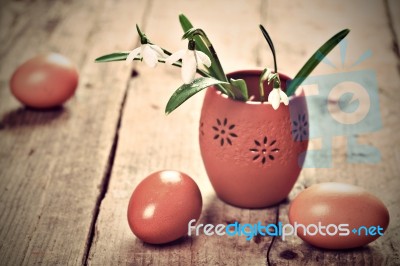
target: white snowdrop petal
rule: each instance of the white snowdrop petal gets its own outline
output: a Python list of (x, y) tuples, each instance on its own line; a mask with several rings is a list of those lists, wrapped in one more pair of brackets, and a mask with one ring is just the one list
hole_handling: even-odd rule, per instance
[(181, 50), (180, 50), (174, 53), (167, 58), (165, 62), (168, 64), (172, 65), (173, 63), (177, 61), (183, 57), (187, 49), (183, 49)]
[(277, 89), (273, 89), (270, 93), (268, 97), (268, 101), (272, 106), (274, 110), (278, 109), (279, 105), (280, 105), (280, 101), (279, 92)]
[(145, 44), (143, 50), (143, 59), (146, 64), (150, 67), (154, 68), (157, 64), (158, 60), (157, 53), (149, 46), (151, 45)]
[(156, 51), (157, 55), (161, 58), (165, 58), (166, 56), (166, 54), (164, 52), (159, 46), (155, 45), (150, 45), (151, 48), (155, 51)]
[(197, 66), (196, 61), (195, 55), (193, 51), (189, 51), (189, 49), (185, 54), (182, 59), (182, 71), (181, 69), (182, 78), (185, 84), (187, 84), (191, 83), (194, 79), (196, 71)]
[(208, 67), (212, 66), (211, 65), (211, 61), (209, 57), (204, 53), (200, 51), (195, 51), (196, 55), (201, 62), (202, 63)]
[(276, 95), (276, 90), (274, 89), (272, 89), (268, 96), (268, 102), (270, 102), (271, 103), (274, 98), (275, 93)]
[(129, 63), (133, 61), (135, 57), (137, 57), (141, 51), (141, 47), (138, 47), (136, 48), (130, 52), (127, 58), (126, 57), (126, 62)]
[(288, 105), (289, 101), (288, 96), (281, 90), (279, 90), (279, 95), (282, 102), (286, 105)]
[(276, 110), (279, 108), (280, 102), (281, 101), (277, 100), (273, 102), (272, 105), (273, 109)]

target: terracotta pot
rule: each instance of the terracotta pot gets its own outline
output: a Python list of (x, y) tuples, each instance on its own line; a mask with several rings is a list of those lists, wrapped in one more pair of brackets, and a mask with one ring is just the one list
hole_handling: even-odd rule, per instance
[[(261, 71), (254, 70), (252, 71), (240, 71), (229, 74), (230, 78), (241, 78), (246, 81), (249, 91), (249, 95), (254, 95), (254, 100), (246, 102), (236, 101), (224, 96), (214, 87), (207, 88), (200, 119), (200, 147), (203, 160), (209, 178), (218, 196), (227, 203), (241, 207), (250, 208), (260, 208), (270, 206), (279, 202), (286, 198), (296, 181), (301, 170), (308, 144), (308, 116), (306, 103), (304, 95), (290, 97), (290, 101), (288, 107), (281, 103), (278, 109), (274, 110), (269, 103), (260, 103), (258, 84)], [(282, 89), (286, 89), (287, 76), (280, 74)], [(267, 96), (272, 88), (265, 83)]]

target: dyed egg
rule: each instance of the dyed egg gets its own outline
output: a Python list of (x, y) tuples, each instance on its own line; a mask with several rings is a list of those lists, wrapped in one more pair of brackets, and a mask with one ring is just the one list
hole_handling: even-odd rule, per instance
[(10, 81), (10, 86), (12, 94), (22, 103), (27, 106), (35, 108), (50, 108), (62, 105), (65, 102), (74, 94), (78, 83), (78, 73), (75, 67), (70, 60), (59, 54), (51, 53), (49, 54), (37, 56), (25, 62), (15, 70)]
[(187, 234), (189, 221), (193, 219), (199, 219), (202, 207), (202, 199), (200, 191), (196, 183), (187, 175), (177, 171), (166, 170), (153, 173), (144, 179), (136, 188), (131, 196), (128, 208), (128, 219), (129, 225), (132, 231), (137, 237), (145, 242), (155, 244), (160, 244), (173, 241)]
[(353, 185), (338, 183), (323, 183), (313, 185), (302, 192), (294, 199), (290, 206), (289, 213), (289, 222), (296, 228), (297, 223), (297, 235), (305, 241), (315, 246), (328, 249), (344, 249), (360, 247), (373, 241), (383, 234), (389, 223), (389, 214), (387, 209), (383, 203), (377, 198), (362, 188)]

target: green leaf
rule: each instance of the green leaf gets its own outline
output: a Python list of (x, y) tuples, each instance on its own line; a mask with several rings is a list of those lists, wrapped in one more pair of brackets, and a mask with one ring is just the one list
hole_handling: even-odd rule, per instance
[(190, 38), (188, 37), (193, 38), (193, 34), (197, 33), (199, 30), (200, 29), (191, 28), (190, 29), (186, 31), (182, 37), (183, 40), (186, 39)]
[(212, 78), (204, 77), (200, 77), (202, 78), (195, 79), (192, 83), (183, 85), (176, 90), (170, 98), (165, 109), (165, 113), (168, 114), (175, 110), (178, 107), (191, 97), (202, 90), (210, 86), (220, 84), (226, 84), (228, 83)]
[(104, 62), (121, 61), (126, 60), (126, 59), (130, 52), (115, 52), (117, 53), (113, 53), (105, 55), (104, 55), (95, 59), (95, 62)]
[[(203, 52), (210, 58), (211, 62), (211, 67), (209, 68), (205, 67), (211, 75), (215, 77), (218, 77), (218, 73), (215, 69), (216, 65), (216, 63), (207, 46), (203, 40), (199, 36), (195, 36), (194, 39), (196, 43), (196, 49)], [(189, 20), (184, 14), (180, 14), (179, 16), (179, 20), (182, 28), (185, 34), (190, 30), (194, 28), (192, 24)]]
[[(199, 35), (195, 35), (193, 39), (195, 40), (196, 45), (196, 49), (203, 52), (210, 58), (211, 62), (211, 68), (206, 67), (207, 72), (213, 77), (223, 81), (228, 82), (228, 80), (223, 70), (222, 66), (214, 49), (212, 45), (209, 47), (203, 39)], [(204, 32), (200, 29), (194, 29), (192, 24), (189, 20), (184, 14), (180, 14), (179, 19), (181, 26), (184, 32), (184, 37), (195, 32), (200, 30), (204, 35), (203, 37), (207, 39), (210, 44), (211, 44)], [(232, 98), (236, 99), (240, 99), (240, 95), (237, 95), (236, 91), (232, 91), (228, 83), (224, 83), (217, 86), (220, 91)]]
[[(192, 23), (189, 20), (184, 14), (180, 14), (179, 16), (179, 20), (182, 28), (185, 34), (190, 30), (193, 29), (194, 31)], [(211, 58), (211, 54), (207, 46), (201, 38), (202, 37), (196, 36), (195, 35), (194, 39), (196, 43), (196, 47), (201, 51), (205, 53)]]
[(242, 93), (243, 101), (247, 101), (248, 99), (248, 91), (246, 82), (242, 79), (232, 79), (231, 77), (230, 82), (231, 84), (240, 90), (241, 95)]
[(278, 72), (277, 67), (276, 53), (275, 50), (272, 39), (265, 28), (264, 27), (264, 26), (260, 24), (259, 26), (261, 31), (269, 46), (273, 55), (274, 65), (274, 72), (276, 73)]
[(325, 43), (314, 53), (297, 74), (288, 87), (286, 91), (287, 96), (291, 96), (297, 88), (305, 79), (315, 68), (322, 60), (339, 42), (345, 38), (350, 31), (349, 28), (341, 31), (332, 37)]

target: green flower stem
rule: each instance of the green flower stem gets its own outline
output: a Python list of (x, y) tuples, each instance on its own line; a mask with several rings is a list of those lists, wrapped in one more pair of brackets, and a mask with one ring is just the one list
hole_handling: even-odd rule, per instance
[[(196, 68), (196, 72), (202, 76), (205, 77), (212, 77), (209, 73), (198, 68)], [(176, 66), (177, 66), (181, 68), (182, 66), (182, 61), (181, 59), (177, 61), (179, 63), (174, 63), (171, 65)], [(166, 55), (170, 56), (172, 53), (169, 51), (161, 47), (160, 47)], [(163, 60), (159, 59), (158, 62), (163, 63), (165, 63), (165, 60)], [(148, 42), (151, 44), (154, 44), (152, 43)]]
[(281, 88), (281, 84), (279, 76), (276, 77), (278, 78), (274, 79), (274, 81), (273, 88), (276, 89)]
[(259, 80), (260, 96), (260, 101), (263, 102), (265, 101), (265, 97), (263, 81), (267, 81), (268, 85), (269, 83), (270, 85), (271, 81), (273, 82), (272, 87), (273, 85), (273, 89), (280, 89), (281, 87), (281, 83), (280, 78), (278, 73), (272, 72), (272, 70), (268, 68), (265, 68), (260, 76)]
[(209, 51), (209, 53), (211, 56), (211, 60), (214, 65), (213, 69), (216, 76), (213, 78), (223, 81), (228, 83), (226, 84), (218, 84), (219, 88), (224, 87), (224, 90), (222, 91), (230, 97), (234, 99), (245, 101), (246, 97), (242, 94), (240, 90), (229, 82), (220, 62), (217, 54), (211, 42), (203, 30), (198, 28), (193, 30), (193, 28), (184, 33), (182, 39), (193, 39), (197, 36), (201, 38), (204, 43)]
[(264, 102), (265, 100), (264, 88), (263, 83), (264, 82), (260, 77), (259, 86), (260, 98), (260, 102)]
[(207, 36), (203, 30), (198, 28), (196, 29), (192, 29), (188, 31), (184, 34), (182, 38), (185, 39), (192, 39), (196, 36), (198, 36), (203, 40), (209, 51), (211, 55), (213, 63), (215, 63), (216, 67), (214, 67), (215, 75), (216, 73), (216, 78), (222, 81), (228, 82), (227, 78), (220, 62), (217, 54), (212, 44)]
[[(197, 68), (196, 70), (196, 74), (197, 73), (204, 77), (213, 77), (210, 74), (205, 71), (202, 70)], [(181, 68), (182, 67), (182, 63), (180, 59), (179, 61), (176, 62), (171, 65), (176, 66)], [(158, 62), (163, 63), (165, 63), (165, 60), (159, 59)], [(134, 60), (136, 60), (135, 58)]]
[[(212, 63), (210, 67), (206, 67), (207, 71), (215, 78), (221, 80), (227, 80), (225, 73), (221, 65), (215, 50), (210, 41), (203, 30), (202, 33), (205, 37), (202, 38), (200, 34), (189, 37), (189, 35), (196, 31), (192, 24), (186, 16), (180, 13), (179, 20), (181, 25), (184, 32), (183, 39), (189, 38), (194, 39), (196, 43), (196, 47), (201, 51), (205, 53), (210, 59)], [(227, 95), (231, 98), (235, 99), (236, 98), (245, 101), (246, 97), (242, 94), (240, 88), (235, 87), (232, 83), (225, 83), (221, 84), (217, 84), (217, 85), (221, 92)], [(237, 95), (237, 97), (234, 96)]]
[(140, 38), (141, 44), (145, 44), (148, 43), (148, 40), (146, 36), (140, 29), (138, 25), (136, 23), (136, 28), (139, 36)]
[[(102, 56), (95, 59), (96, 64), (97, 63), (111, 62), (120, 61), (125, 61), (130, 52), (116, 52), (118, 53), (113, 53)], [(206, 71), (197, 68), (195, 72), (204, 77), (214, 78), (213, 77), (213, 76)], [(220, 91), (225, 94), (229, 96), (230, 92), (226, 90), (227, 89), (221, 85), (223, 84), (217, 84), (214, 86), (217, 86)], [(181, 60), (178, 61), (172, 64), (173, 66), (182, 67), (182, 65)], [(163, 63), (165, 63), (165, 60), (159, 58), (158, 62)], [(139, 61), (142, 59), (136, 58), (132, 59), (134, 60)], [(163, 49), (165, 53), (169, 53), (170, 54), (167, 50)]]
[(207, 45), (208, 49), (209, 49), (211, 54), (214, 58), (217, 65), (217, 74), (218, 79), (228, 82), (228, 80), (226, 76), (224, 71), (217, 54), (213, 46), (208, 38), (204, 32), (204, 31), (200, 30), (202, 31), (202, 35), (200, 35), (203, 39)]
[[(214, 77), (218, 77), (217, 76), (215, 72), (215, 69), (213, 61), (214, 59), (211, 55), (209, 50), (203, 40), (198, 36), (194, 36), (194, 39), (196, 43), (196, 48), (197, 46), (198, 50), (203, 52), (208, 56), (210, 57), (212, 64), (210, 68), (206, 67), (207, 71)], [(190, 30), (194, 28), (192, 24), (186, 16), (182, 14), (179, 15), (179, 19), (183, 32), (185, 33)]]
[[(106, 55), (100, 57), (95, 59), (95, 62), (98, 63), (110, 62), (121, 61), (125, 61), (130, 52), (117, 52), (119, 53), (114, 53)], [(199, 74), (204, 77), (212, 77), (210, 74), (205, 71), (202, 70), (197, 68), (196, 71)], [(181, 60), (180, 60), (175, 63), (171, 64), (178, 67), (182, 67), (181, 62)], [(158, 62), (163, 63), (165, 63), (165, 60), (161, 59), (158, 59)], [(136, 58), (132, 59), (134, 60), (139, 61), (142, 59)]]
[(225, 90), (226, 94), (234, 99), (245, 101), (245, 97), (244, 96), (238, 88), (234, 86), (229, 82), (214, 48), (210, 41), (206, 35), (203, 30), (200, 29), (202, 32), (201, 36), (205, 42), (217, 66), (217, 72), (216, 70), (217, 79), (228, 82), (228, 84), (218, 84), (219, 88), (220, 87), (222, 86)]
[[(233, 93), (231, 92), (229, 88), (226, 88), (227, 85), (223, 84), (217, 84), (216, 86), (218, 87), (221, 92), (229, 96), (233, 97)], [(228, 82), (227, 80), (222, 80), (217, 77), (214, 77), (209, 73), (198, 68), (196, 68), (196, 72), (204, 77), (212, 77), (218, 79), (218, 80)], [(171, 52), (163, 48), (161, 48), (165, 54), (169, 55), (173, 54)], [(179, 60), (178, 59), (179, 64), (174, 63), (173, 65), (175, 66), (182, 67), (181, 62), (183, 61)], [(218, 57), (217, 60), (219, 63)], [(165, 61), (164, 62), (165, 64)], [(225, 77), (226, 79), (226, 76)]]
[(259, 80), (259, 88), (260, 98), (260, 102), (264, 102), (265, 100), (264, 86), (263, 84), (265, 80), (268, 80), (268, 85), (269, 83), (269, 77), (271, 73), (269, 68), (265, 68), (261, 74)]

